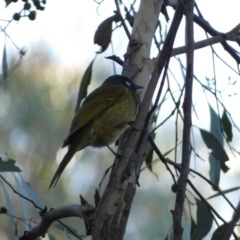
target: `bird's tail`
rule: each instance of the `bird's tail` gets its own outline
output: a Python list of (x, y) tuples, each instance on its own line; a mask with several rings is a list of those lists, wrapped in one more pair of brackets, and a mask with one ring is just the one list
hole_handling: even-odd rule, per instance
[(67, 153), (66, 153), (57, 170), (54, 175), (50, 184), (49, 189), (52, 187), (55, 187), (61, 175), (68, 164), (76, 152), (76, 150), (70, 146)]

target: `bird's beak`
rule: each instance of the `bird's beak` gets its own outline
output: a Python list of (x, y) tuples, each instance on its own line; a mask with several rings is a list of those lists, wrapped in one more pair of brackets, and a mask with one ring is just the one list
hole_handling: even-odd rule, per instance
[(135, 90), (141, 89), (145, 88), (144, 87), (134, 84), (133, 86)]

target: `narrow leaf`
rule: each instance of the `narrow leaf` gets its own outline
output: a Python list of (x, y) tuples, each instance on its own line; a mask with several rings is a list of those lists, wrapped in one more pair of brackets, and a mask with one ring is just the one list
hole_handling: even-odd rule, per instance
[(174, 232), (172, 227), (168, 236), (168, 240), (174, 240)]
[(211, 228), (212, 227), (213, 219), (209, 209), (208, 209), (202, 201), (197, 198), (195, 198), (197, 206), (197, 226), (195, 230), (191, 239), (192, 240), (197, 240), (201, 239), (207, 235)]
[(76, 105), (75, 109), (75, 113), (77, 112), (80, 106), (81, 102), (87, 95), (87, 90), (90, 83), (91, 82), (92, 70), (93, 65), (95, 58), (94, 58), (84, 73), (83, 77), (82, 77), (79, 89), (77, 102)]
[(3, 161), (1, 157), (0, 158), (0, 172), (22, 172), (20, 168), (16, 166), (15, 167), (15, 163), (16, 161), (12, 159), (8, 159), (7, 161)]
[(6, 89), (7, 79), (8, 68), (7, 61), (6, 45), (5, 43), (3, 52), (2, 65), (2, 72), (4, 84), (4, 89)]
[(193, 235), (194, 231), (195, 231), (197, 226), (195, 222), (192, 217), (191, 215), (191, 237)]
[(94, 44), (98, 44), (101, 48), (99, 52), (96, 53), (101, 53), (105, 51), (110, 43), (111, 42), (112, 28), (112, 24), (114, 20), (115, 22), (119, 21), (119, 17), (116, 14), (104, 20), (98, 27), (95, 33), (94, 38)]
[(225, 232), (226, 234), (229, 228), (229, 225), (224, 223), (224, 224), (220, 226), (220, 227), (215, 230), (212, 236), (211, 240), (223, 240), (227, 239), (225, 237)]
[(220, 117), (218, 115), (210, 105), (209, 104), (210, 116), (210, 131), (221, 144), (222, 146), (223, 144), (223, 139), (224, 141), (223, 134), (221, 128), (220, 121)]
[(4, 7), (6, 7), (13, 1), (11, 0), (5, 0), (6, 6)]
[(146, 164), (149, 170), (152, 172), (152, 167), (153, 153), (154, 153), (153, 148), (151, 148), (147, 155), (146, 160)]
[[(148, 168), (152, 173), (152, 169), (153, 153), (154, 153), (153, 149), (151, 145), (148, 140), (145, 151), (146, 156), (145, 161)], [(151, 116), (149, 121), (150, 123), (149, 125), (148, 123), (147, 131), (150, 133), (153, 140), (155, 139), (156, 135), (155, 133), (152, 133), (157, 120), (159, 107), (158, 108), (157, 107)], [(153, 105), (153, 103), (152, 102), (150, 109)]]
[(209, 149), (211, 149), (213, 154), (216, 159), (220, 161), (221, 167), (221, 169), (225, 172), (227, 172), (229, 168), (228, 167), (228, 166), (224, 163), (229, 160), (228, 156), (218, 139), (211, 133), (210, 133), (205, 130), (201, 129), (199, 129), (202, 137), (205, 143)]
[(233, 137), (232, 128), (232, 126), (231, 121), (230, 121), (226, 112), (226, 110), (224, 110), (221, 120), (222, 122), (223, 129), (227, 137), (227, 141), (230, 141), (231, 142)]
[[(220, 123), (220, 119), (218, 115), (210, 105), (209, 104), (210, 116), (210, 131), (213, 136), (219, 141), (222, 146), (223, 146), (223, 140), (224, 140), (222, 132)], [(211, 182), (218, 186), (219, 185), (221, 170), (221, 165), (214, 155), (212, 151), (209, 156), (210, 169), (209, 174)], [(216, 190), (214, 187), (213, 188), (213, 190)]]
[(167, 236), (163, 239), (166, 240), (174, 240), (174, 232), (172, 226), (169, 230)]
[[(2, 184), (3, 189), (4, 191), (5, 199), (7, 210), (9, 214), (11, 220), (13, 232), (16, 232), (17, 225), (17, 221), (15, 217), (16, 216), (15, 211), (14, 205), (13, 204), (12, 199), (9, 195), (4, 185)], [(15, 239), (13, 240), (18, 239), (18, 238), (15, 233), (14, 238)]]
[[(33, 189), (29, 183), (22, 179), (21, 178), (22, 184), (23, 185), (25, 190), (27, 193), (27, 194), (32, 201), (39, 207), (44, 208), (44, 206), (41, 201), (40, 198)], [(39, 214), (39, 209), (37, 209), (36, 210)]]
[[(26, 199), (25, 199), (21, 197), (20, 196), (20, 200), (21, 202), (22, 208), (24, 219), (30, 219), (27, 203)], [(18, 192), (22, 194), (23, 195), (25, 195), (26, 194), (24, 188), (20, 179), (14, 174), (14, 177), (17, 184), (18, 190)], [(29, 229), (29, 222), (27, 221), (25, 221), (25, 230), (28, 231)]]
[[(240, 187), (235, 187), (225, 190), (220, 191), (224, 194), (226, 194), (240, 189)], [(219, 193), (217, 193), (207, 198), (207, 200), (218, 196), (223, 196)]]
[[(221, 171), (221, 166), (220, 162), (216, 159), (212, 152), (211, 152), (209, 156), (210, 167), (209, 174), (211, 182), (217, 186), (219, 186), (220, 177)], [(217, 190), (213, 187), (212, 186), (213, 190)]]

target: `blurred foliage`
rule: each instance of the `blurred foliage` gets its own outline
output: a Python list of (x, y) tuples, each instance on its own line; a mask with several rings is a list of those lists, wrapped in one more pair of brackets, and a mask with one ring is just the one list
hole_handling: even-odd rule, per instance
[[(39, 45), (34, 48), (38, 50), (31, 53), (22, 63), (17, 69), (8, 76), (6, 90), (1, 85), (0, 94), (0, 100), (1, 104), (0, 113), (0, 154), (4, 159), (7, 156), (17, 160), (16, 165), (20, 167), (23, 172), (22, 175), (24, 179), (31, 183), (42, 199), (45, 204), (50, 201), (47, 191), (47, 186), (52, 176), (56, 164), (55, 160), (56, 154), (64, 139), (67, 133), (71, 119), (74, 113), (74, 102), (76, 92), (73, 85), (79, 86), (80, 72), (70, 69), (62, 69), (53, 61), (46, 51), (44, 46)], [(11, 233), (9, 223), (4, 216), (1, 220), (1, 225), (6, 227)], [(12, 179), (11, 172), (4, 175), (9, 181)], [(4, 206), (4, 199), (0, 198), (0, 205)], [(10, 66), (14, 65), (15, 59), (12, 59)], [(19, 199), (14, 195), (17, 206)], [(21, 214), (16, 215), (21, 217)]]

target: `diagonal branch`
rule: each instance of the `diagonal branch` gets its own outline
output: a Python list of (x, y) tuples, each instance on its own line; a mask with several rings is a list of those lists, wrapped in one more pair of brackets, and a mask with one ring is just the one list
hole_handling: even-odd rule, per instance
[(239, 222), (240, 216), (240, 200), (237, 207), (237, 208), (233, 215), (232, 219), (229, 224), (229, 228), (226, 230), (225, 237), (224, 239), (228, 240), (230, 239), (232, 234), (234, 234), (234, 229), (237, 224), (238, 220)]
[(69, 205), (63, 206), (56, 208), (55, 208), (50, 211), (45, 213), (42, 217), (40, 222), (33, 227), (30, 231), (26, 231), (23, 236), (18, 239), (23, 240), (33, 240), (39, 237), (40, 236), (44, 236), (47, 232), (47, 231), (53, 222), (62, 218), (75, 217), (84, 218), (85, 214), (85, 212), (90, 212), (90, 209), (93, 213), (95, 209), (95, 208), (89, 204), (88, 204), (84, 206), (75, 204), (71, 204)]
[[(203, 48), (214, 44), (226, 42), (227, 40), (232, 41), (236, 41), (237, 35), (240, 30), (240, 24), (239, 24), (230, 31), (226, 33), (222, 33), (220, 34), (207, 39), (196, 42), (195, 41), (194, 48), (195, 50)], [(173, 49), (172, 54), (172, 56), (174, 56), (182, 54), (187, 52), (187, 47), (185, 46), (181, 46), (183, 47), (180, 47)], [(239, 62), (239, 58), (240, 58), (238, 55), (237, 59)]]

